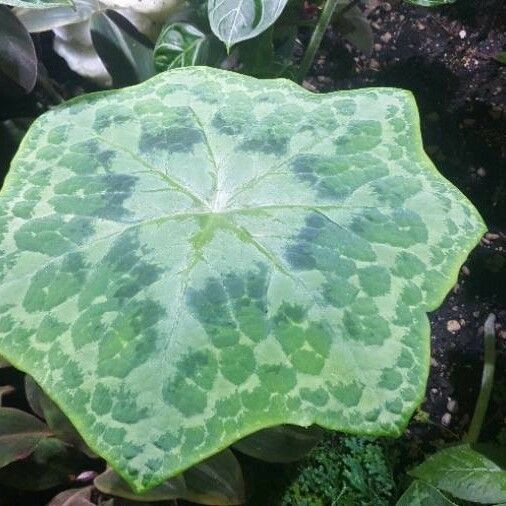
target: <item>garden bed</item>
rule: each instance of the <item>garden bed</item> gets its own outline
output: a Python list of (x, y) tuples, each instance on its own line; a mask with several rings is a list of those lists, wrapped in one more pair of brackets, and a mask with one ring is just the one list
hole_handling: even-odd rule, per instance
[[(483, 440), (494, 438), (505, 426), (506, 344), (506, 67), (494, 59), (497, 52), (506, 50), (506, 4), (497, 13), (491, 12), (491, 2), (483, 2), (477, 7), (466, 1), (435, 11), (402, 4), (372, 2), (367, 6), (375, 37), (373, 53), (367, 57), (357, 52), (337, 34), (328, 31), (310, 77), (304, 82), (307, 88), (320, 92), (375, 86), (393, 86), (412, 90), (420, 110), (422, 129), (426, 150), (440, 171), (472, 201), (486, 221), (490, 231), (475, 249), (462, 269), (458, 282), (439, 309), (430, 315), (432, 335), (432, 364), (425, 401), (403, 437), (396, 444), (404, 450), (401, 467), (420, 462), (426, 451), (440, 447), (442, 442), (457, 441), (467, 430), (479, 390), (483, 356), (483, 323), (491, 311), (497, 315), (498, 356), (495, 388), (483, 434)], [(94, 88), (67, 69), (63, 62), (51, 52), (49, 36), (38, 37), (39, 49), (52, 77), (58, 81), (54, 89), (65, 98)], [(251, 505), (265, 504), (274, 497), (273, 491), (282, 469), (244, 459), (245, 468), (262, 486), (251, 492)], [(39, 87), (29, 97), (16, 100), (1, 98), (2, 119), (34, 114), (40, 101), (49, 106), (56, 98)], [(0, 505), (42, 505), (55, 493), (51, 490), (48, 494), (10, 497), (0, 493)], [(21, 385), (21, 375), (5, 370), (0, 373), (3, 384)], [(6, 396), (5, 405), (26, 408), (22, 395)]]

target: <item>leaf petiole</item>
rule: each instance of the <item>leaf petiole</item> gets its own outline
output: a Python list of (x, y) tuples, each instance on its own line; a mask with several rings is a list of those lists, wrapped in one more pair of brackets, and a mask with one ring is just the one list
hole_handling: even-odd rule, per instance
[(495, 323), (496, 317), (492, 312), (487, 318), (484, 325), (484, 364), (483, 368), (481, 386), (474, 412), (466, 439), (471, 444), (476, 443), (479, 437), (489, 402), (492, 388), (495, 369), (496, 352), (495, 345)]

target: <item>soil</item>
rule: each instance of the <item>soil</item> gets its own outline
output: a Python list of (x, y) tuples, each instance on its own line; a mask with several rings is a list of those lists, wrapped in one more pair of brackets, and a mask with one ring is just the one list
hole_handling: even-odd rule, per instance
[[(506, 2), (497, 0), (468, 1), (462, 0), (454, 5), (432, 10), (406, 4), (373, 0), (368, 3), (367, 12), (373, 28), (375, 41), (372, 54), (368, 56), (359, 53), (337, 33), (329, 29), (310, 76), (305, 82), (306, 87), (321, 92), (370, 86), (393, 86), (412, 90), (419, 105), (422, 131), (426, 150), (440, 171), (472, 201), (485, 219), (490, 231), (475, 249), (462, 269), (458, 282), (439, 309), (430, 315), (432, 335), (432, 364), (425, 401), (399, 443), (409, 449), (403, 465), (415, 463), (444, 442), (457, 441), (467, 430), (479, 389), (483, 358), (483, 323), (491, 311), (497, 316), (496, 329), (498, 354), (494, 392), (483, 433), (483, 440), (493, 440), (506, 426), (506, 249), (506, 66), (495, 59), (499, 51), (506, 51)], [(93, 87), (72, 73), (61, 60), (49, 51), (50, 39), (37, 37), (38, 49), (44, 60), (59, 77), (57, 91), (65, 98), (84, 91), (92, 91)], [(28, 97), (11, 103), (1, 99), (0, 119), (32, 115), (38, 111), (38, 104), (45, 95), (40, 88)], [(278, 475), (275, 467), (266, 466), (261, 489), (271, 490)], [(24, 502), (4, 504), (45, 504), (45, 499), (31, 497)], [(8, 139), (0, 134), (0, 152), (6, 152)], [(258, 468), (245, 460), (246, 470), (258, 476)], [(0, 184), (6, 168), (6, 160), (0, 160)], [(23, 399), (13, 396), (10, 401), (19, 406)]]
[(491, 312), (496, 315), (497, 359), (494, 392), (482, 434), (483, 441), (494, 439), (506, 426), (506, 317), (506, 67), (494, 58), (506, 48), (506, 3), (494, 1), (462, 2), (440, 9), (419, 8), (405, 3), (375, 1), (368, 2), (367, 14), (374, 30), (374, 46), (371, 56), (360, 54), (337, 33), (329, 31), (324, 39), (321, 52), (305, 85), (310, 89), (325, 91), (375, 86), (395, 86), (412, 91), (418, 103), (425, 149), (440, 171), (474, 203), (489, 227), (489, 232), (471, 254), (462, 269), (457, 283), (440, 308), (431, 314), (432, 365), (425, 400), (400, 442), (411, 449), (407, 464), (422, 460), (424, 453), (463, 436), (468, 428), (480, 386), (483, 357), (483, 323)]

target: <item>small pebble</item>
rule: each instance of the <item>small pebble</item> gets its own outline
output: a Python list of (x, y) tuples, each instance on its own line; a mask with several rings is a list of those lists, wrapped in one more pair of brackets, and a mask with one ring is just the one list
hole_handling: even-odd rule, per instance
[(382, 42), (387, 43), (392, 39), (392, 34), (389, 32), (387, 32), (382, 35), (381, 34), (380, 40), (381, 38)]
[(469, 276), (470, 274), (470, 269), (465, 265), (463, 266), (462, 266), (461, 270), (464, 275)]
[(432, 357), (431, 360), (431, 366), (433, 367), (437, 367), (439, 365), (437, 361), (437, 360)]
[(456, 320), (449, 320), (447, 323), (447, 329), (448, 331), (453, 333), (458, 332), (461, 328), (461, 324)]
[(499, 239), (499, 234), (488, 232), (485, 235), (485, 236), (488, 240), (493, 241)]
[(453, 399), (449, 399), (447, 405), (447, 409), (449, 413), (454, 413), (457, 411), (458, 405), (457, 401)]
[(483, 167), (479, 167), (477, 170), (477, 172), (478, 176), (482, 177), (486, 176), (486, 171)]
[(450, 413), (446, 413), (442, 416), (441, 421), (442, 425), (446, 427), (447, 427), (450, 425), (452, 416)]
[(465, 38), (467, 34), (466, 30), (463, 29), (459, 31), (459, 36), (462, 40), (465, 39)]

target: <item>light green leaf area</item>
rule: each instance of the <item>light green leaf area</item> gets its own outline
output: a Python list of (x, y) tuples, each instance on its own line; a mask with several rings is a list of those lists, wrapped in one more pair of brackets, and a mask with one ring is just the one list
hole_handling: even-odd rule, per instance
[(410, 472), (411, 475), (423, 480), (431, 485), (447, 492), (458, 498), (479, 503), (498, 503), (506, 501), (506, 471), (484, 455), (474, 450), (468, 444), (464, 444), (444, 449), (431, 456), (427, 460)]
[(448, 499), (435, 488), (419, 480), (415, 480), (408, 488), (396, 504), (396, 506), (457, 506), (453, 502)]
[(59, 6), (66, 5), (74, 5), (74, 2), (71, 0), (0, 0), (0, 4), (2, 4), (17, 7), (24, 7), (34, 9), (42, 9)]
[(137, 491), (144, 491), (259, 429), (282, 424), (315, 425), (357, 434), (399, 435), (423, 396), (429, 361), (429, 325), (426, 312), (435, 309), (455, 282), (459, 268), (486, 228), (465, 197), (436, 171), (422, 149), (416, 104), (407, 91), (383, 88), (317, 95), (285, 80), (260, 80), (210, 68), (192, 67), (165, 72), (135, 87), (80, 97), (41, 116), (29, 130), (14, 160), (0, 199), (0, 354), (21, 370), (28, 372), (73, 422), (89, 446), (111, 464)]
[(407, 2), (418, 6), (427, 7), (439, 7), (452, 4), (456, 2), (456, 0), (406, 0)]
[(289, 0), (208, 0), (208, 15), (211, 28), (214, 33), (229, 49), (236, 43), (253, 38), (265, 31), (268, 28), (278, 19)]

